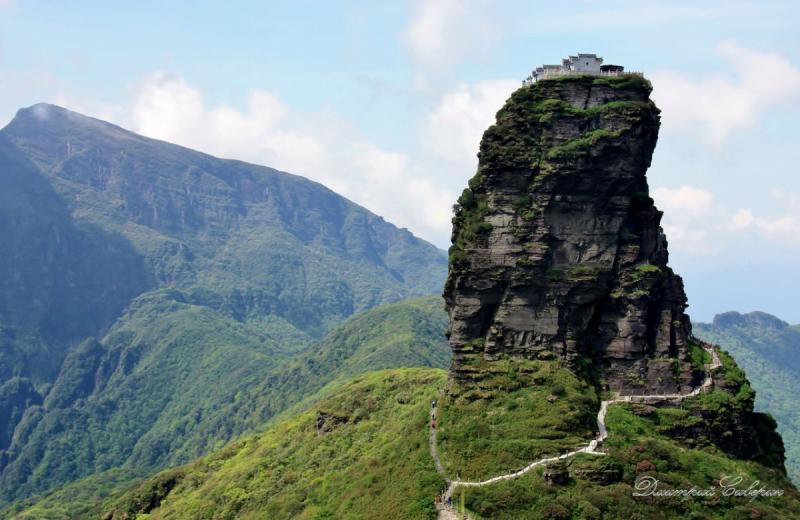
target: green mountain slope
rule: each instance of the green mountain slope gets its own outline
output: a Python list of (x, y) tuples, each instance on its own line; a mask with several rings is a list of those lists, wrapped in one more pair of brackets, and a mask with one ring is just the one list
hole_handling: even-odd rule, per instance
[(264, 167), (221, 159), (128, 132), (115, 126), (47, 104), (22, 110), (0, 133), (0, 240), (14, 247), (0, 249), (0, 409), (9, 411), (0, 415), (0, 501), (18, 498), (61, 482), (127, 463), (135, 467), (156, 467), (190, 460), (220, 446), (283, 409), (279, 398), (254, 421), (241, 416), (225, 419), (278, 366), (308, 349), (344, 320), (373, 307), (439, 291), (445, 276), (446, 260), (438, 249), (312, 181)]
[[(189, 303), (207, 306), (281, 342), (284, 349), (300, 348), (321, 337), (348, 316), (382, 304), (440, 291), (447, 263), (436, 248), (312, 181), (264, 167), (216, 158), (178, 146), (136, 135), (113, 125), (43, 103), (21, 111), (0, 133), (0, 168), (4, 190), (0, 214), (7, 224), (1, 228), (16, 247), (4, 250), (2, 280), (15, 283), (3, 296), (0, 319), (7, 329), (5, 339), (13, 332), (44, 336), (52, 329), (57, 337), (46, 357), (61, 362), (72, 344), (108, 329), (128, 301), (148, 288), (168, 287), (182, 291)], [(31, 313), (21, 306), (18, 292), (33, 292), (19, 283), (26, 270), (37, 273), (34, 281), (48, 290), (32, 298), (51, 322), (49, 326), (24, 326)], [(46, 311), (83, 298), (89, 300), (82, 315), (63, 316)], [(56, 271), (49, 277), (69, 287), (74, 294), (38, 274)], [(37, 382), (54, 373), (50, 371), (33, 377)], [(71, 237), (70, 232), (85, 235), (83, 241)], [(127, 274), (124, 287), (118, 273)], [(58, 258), (59, 243), (66, 252)], [(39, 370), (27, 362), (26, 370)], [(74, 305), (69, 312), (83, 309)]]
[(0, 267), (0, 383), (15, 377), (29, 378), (37, 385), (52, 382), (58, 374), (67, 349), (90, 336), (103, 335), (131, 299), (150, 287), (141, 255), (119, 234), (93, 225), (80, 226), (68, 205), (38, 168), (0, 132)]
[[(443, 334), (447, 323), (440, 296), (427, 296), (377, 308), (349, 319), (311, 349), (292, 359), (277, 362), (269, 343), (252, 342), (243, 325), (224, 320), (211, 310), (149, 295), (139, 298), (132, 306), (134, 314), (121, 321), (103, 345), (89, 340), (66, 359), (65, 370), (42, 405), (31, 406), (19, 429), (27, 434), (15, 440), (10, 449), (12, 458), (2, 476), (6, 500), (17, 499), (55, 485), (124, 464), (129, 470), (156, 469), (184, 463), (217, 449), (248, 431), (258, 430), (286, 409), (304, 409), (360, 373), (391, 367), (447, 367), (450, 353)], [(92, 384), (86, 393), (77, 392), (87, 380)], [(167, 313), (164, 305), (176, 307)]]
[[(460, 467), (447, 470), (460, 472), (463, 479), (505, 474), (516, 466), (515, 457), (536, 456), (533, 449), (523, 455), (519, 449), (533, 438), (545, 451), (584, 433), (570, 424), (581, 415), (564, 411), (592, 408), (591, 392), (559, 361), (536, 362), (536, 383), (520, 385), (506, 375), (493, 374), (487, 396), (451, 390), (442, 398), (447, 373), (419, 369), (371, 373), (357, 378), (302, 414), (262, 434), (231, 445), (209, 457), (150, 478), (111, 504), (102, 505), (80, 518), (132, 519), (143, 513), (148, 519), (187, 518), (407, 519), (436, 518), (432, 498), (444, 485), (444, 478), (436, 472), (428, 443), (429, 402), (437, 397), (440, 428), (451, 430), (447, 440), (439, 440), (439, 455)], [(542, 467), (515, 479), (478, 488), (458, 488), (456, 499), (482, 518), (752, 518), (800, 518), (800, 495), (778, 468), (771, 467), (779, 461), (742, 461), (709, 444), (694, 444), (663, 434), (680, 420), (681, 410), (660, 409), (652, 412), (645, 407), (620, 404), (609, 409), (607, 455), (578, 455), (570, 467), (572, 473), (564, 485), (552, 487), (543, 482)], [(784, 489), (783, 496), (750, 498), (716, 494), (716, 498), (633, 497), (634, 479), (644, 474), (662, 481), (662, 489), (708, 489), (726, 475), (741, 476), (748, 484), (757, 479), (768, 489)], [(551, 410), (533, 394), (553, 392), (555, 385), (563, 386)], [(543, 406), (538, 414), (515, 412), (535, 403)], [(492, 431), (512, 434), (496, 438)]]
[(92, 508), (105, 503), (110, 508), (116, 500), (130, 490), (134, 486), (152, 476), (152, 471), (115, 468), (108, 471), (98, 473), (77, 481), (69, 482), (0, 509), (0, 518), (7, 520), (72, 520), (85, 514)]
[[(799, 494), (786, 477), (781, 459), (783, 446), (769, 417), (753, 414), (753, 428), (744, 423), (752, 408), (752, 393), (743, 374), (729, 356), (721, 355), (724, 365), (715, 372), (713, 391), (659, 407), (630, 403), (610, 404), (605, 422), (609, 435), (603, 444), (604, 455), (583, 453), (562, 462), (539, 466), (517, 478), (480, 487), (458, 487), (455, 494), (466, 508), (484, 518), (610, 518), (748, 518), (754, 513), (769, 518), (800, 518)], [(438, 416), (439, 454), (449, 474), (460, 474), (461, 480), (483, 481), (521, 469), (532, 462), (588, 446), (595, 436), (599, 398), (607, 399), (611, 396), (589, 383), (589, 377), (566, 370), (564, 361), (505, 360), (476, 366), (485, 376), (478, 388), (451, 386), (446, 397), (440, 401)], [(749, 502), (749, 498), (725, 496), (719, 480), (725, 476), (742, 477), (745, 488), (757, 480), (768, 489), (783, 490), (783, 496)], [(656, 479), (660, 490), (716, 489), (715, 498), (634, 497), (638, 478)], [(746, 447), (724, 441), (740, 435), (746, 437)], [(560, 484), (547, 485), (545, 474), (562, 476)]]
[[(241, 431), (250, 430), (298, 412), (354, 377), (368, 372), (390, 368), (419, 367), (448, 368), (451, 352), (444, 335), (449, 321), (443, 309), (443, 299), (438, 296), (426, 296), (376, 308), (355, 317), (333, 331), (316, 346), (270, 373), (257, 388), (238, 402), (233, 410), (225, 415), (227, 421), (241, 421)], [(287, 403), (297, 403), (287, 410)]]
[(800, 385), (800, 326), (792, 326), (773, 316), (760, 312), (741, 314), (733, 311), (715, 316), (712, 324), (698, 323), (694, 325), (695, 334), (706, 341), (718, 344), (730, 352), (746, 371), (753, 387), (757, 390), (756, 409), (771, 414), (778, 421), (777, 429), (786, 444), (786, 465), (788, 474), (795, 484), (800, 483), (800, 405), (797, 401), (797, 390)]
[[(42, 405), (28, 408), (16, 429), (16, 435), (4, 453), (5, 465), (0, 481), (1, 497), (8, 500), (46, 489), (60, 483), (120, 465), (135, 456), (135, 466), (163, 465), (170, 457), (181, 457), (180, 447), (159, 444), (149, 438), (156, 432), (169, 431), (177, 419), (192, 418), (198, 423), (203, 413), (211, 413), (225, 402), (234, 400), (236, 391), (259, 380), (267, 370), (276, 366), (273, 343), (259, 341), (242, 325), (222, 317), (210, 309), (157, 298), (149, 293), (135, 301), (129, 314), (101, 344), (91, 338), (67, 357), (60, 375)], [(210, 437), (194, 439), (196, 444), (187, 448), (194, 457), (224, 444), (234, 432), (223, 430)], [(163, 306), (172, 306), (172, 312), (164, 312)]]
[(118, 491), (115, 498), (87, 513), (87, 505), (96, 500), (99, 487), (113, 488), (118, 474), (100, 475), (69, 485), (34, 504), (21, 504), (0, 511), (0, 518), (37, 519), (98, 518), (107, 510), (116, 509), (119, 517), (136, 518), (137, 512), (148, 512), (168, 494), (178, 509), (167, 516), (183, 518), (250, 518), (255, 510), (261, 512), (265, 518), (283, 518), (300, 514), (301, 518), (404, 518), (429, 518), (433, 507), (432, 497), (445, 483), (435, 471), (428, 452), (427, 407), (446, 381), (446, 371), (425, 369), (385, 370), (360, 376), (300, 415), (284, 422), (267, 432), (230, 445), (221, 452), (184, 467), (163, 472), (134, 487), (123, 498)]

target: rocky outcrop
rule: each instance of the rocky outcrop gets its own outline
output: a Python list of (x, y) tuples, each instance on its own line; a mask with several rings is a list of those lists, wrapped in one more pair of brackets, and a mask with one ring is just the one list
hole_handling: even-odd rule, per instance
[[(25, 378), (14, 377), (0, 386), (0, 454), (11, 445), (15, 427), (21, 422), (23, 415), (28, 408), (42, 404), (42, 397), (36, 391), (32, 382)], [(0, 455), (0, 470), (4, 466)]]
[(564, 485), (568, 483), (569, 479), (569, 468), (567, 464), (562, 461), (555, 461), (557, 462), (548, 463), (544, 472), (543, 473), (543, 479), (546, 484), (551, 487)]
[(692, 332), (682, 280), (668, 266), (667, 241), (659, 224), (662, 216), (649, 196), (646, 175), (658, 136), (659, 111), (649, 97), (651, 89), (648, 81), (631, 75), (614, 78), (571, 77), (542, 81), (517, 90), (497, 115), (497, 123), (485, 131), (480, 147), (478, 171), (455, 204), (449, 276), (443, 293), (451, 320), (449, 341), (453, 352), (451, 374), (467, 384), (481, 380), (481, 366), (505, 356), (518, 359), (559, 357), (572, 369), (595, 368), (611, 390), (639, 393), (687, 393), (702, 380), (702, 372), (692, 365), (687, 341)]
[(777, 423), (770, 414), (754, 413), (755, 395), (744, 372), (728, 354), (723, 352), (721, 357), (723, 365), (713, 371), (714, 390), (713, 394), (685, 400), (675, 407), (688, 414), (681, 416), (673, 416), (673, 420), (664, 421), (656, 429), (657, 433), (671, 437), (690, 447), (701, 447), (713, 444), (729, 455), (740, 459), (756, 460), (769, 467), (777, 468), (785, 474), (785, 448), (781, 437), (776, 431)]

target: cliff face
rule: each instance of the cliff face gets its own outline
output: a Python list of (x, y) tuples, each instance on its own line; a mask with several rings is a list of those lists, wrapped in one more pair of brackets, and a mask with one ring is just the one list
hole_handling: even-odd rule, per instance
[(563, 358), (574, 371), (591, 365), (601, 370), (610, 389), (643, 393), (667, 392), (688, 393), (701, 375), (691, 367), (687, 341), (692, 333), (682, 281), (668, 266), (667, 242), (659, 224), (662, 215), (649, 196), (646, 176), (658, 135), (659, 111), (649, 98), (650, 84), (641, 78), (627, 76), (607, 80), (587, 77), (542, 81), (516, 91), (497, 115), (497, 122), (485, 132), (480, 147), (478, 171), (456, 203), (448, 279), (443, 293), (451, 320), (452, 375), (461, 381), (474, 383), (481, 377), (472, 360), (495, 361), (506, 355), (512, 358)]

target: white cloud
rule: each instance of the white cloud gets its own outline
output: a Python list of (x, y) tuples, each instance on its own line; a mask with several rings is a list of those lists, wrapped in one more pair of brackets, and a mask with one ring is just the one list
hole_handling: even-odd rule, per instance
[(680, 2), (673, 0), (669, 2), (619, 2), (622, 6), (616, 9), (611, 2), (587, 2), (580, 7), (582, 15), (571, 17), (568, 24), (563, 23), (563, 13), (559, 12), (559, 18), (538, 18), (536, 30), (539, 35), (566, 34), (574, 34), (580, 31), (612, 26), (621, 27), (633, 26), (637, 28), (671, 24), (677, 22), (688, 22), (706, 20), (716, 20), (739, 17), (756, 16), (764, 11), (764, 7), (757, 2), (739, 2), (728, 0), (713, 2)]
[(771, 242), (787, 244), (800, 244), (800, 195), (792, 192), (786, 192), (774, 189), (772, 196), (778, 207), (782, 209), (782, 214), (775, 216), (756, 216), (751, 208), (741, 208), (730, 220), (731, 229), (735, 232), (755, 232), (758, 236)]
[(130, 127), (130, 122), (125, 119), (127, 112), (122, 106), (108, 103), (84, 96), (67, 95), (59, 94), (48, 99), (49, 103), (68, 108), (73, 111), (126, 127)]
[(651, 193), (657, 207), (664, 212), (662, 226), (669, 242), (670, 250), (684, 252), (694, 255), (707, 255), (720, 251), (723, 247), (722, 243), (717, 240), (718, 236), (717, 230), (720, 226), (723, 210), (715, 204), (713, 194), (705, 190), (684, 186), (678, 189), (658, 188)]
[[(406, 154), (383, 149), (361, 137), (351, 123), (326, 110), (307, 114), (294, 111), (274, 94), (261, 90), (251, 90), (245, 111), (223, 104), (210, 107), (200, 90), (179, 77), (157, 72), (147, 77), (135, 90), (133, 99), (128, 105), (115, 107), (60, 97), (56, 102), (71, 109), (115, 122), (140, 134), (199, 150), (220, 157), (237, 159), (268, 166), (312, 179), (380, 215), (396, 225), (410, 228), (417, 234), (444, 246), (450, 233), (450, 208), (456, 196), (458, 186), (453, 187), (452, 168), (434, 168), (424, 157), (413, 160)], [(472, 172), (464, 171), (464, 179)]]
[(760, 215), (751, 208), (741, 208), (733, 212), (716, 202), (713, 194), (705, 190), (685, 186), (677, 189), (660, 188), (653, 191), (652, 195), (658, 208), (664, 211), (662, 226), (669, 240), (670, 250), (696, 255), (706, 255), (718, 252), (735, 242), (741, 244), (742, 235), (755, 235), (756, 241), (748, 238), (747, 243), (758, 244), (760, 239), (769, 243), (795, 245), (800, 244), (800, 195), (774, 189), (771, 194), (778, 214)]
[(471, 85), (460, 85), (453, 91), (443, 96), (441, 100), (421, 127), (420, 134), (421, 144), (429, 153), (447, 160), (474, 165), (483, 133), (495, 120), (495, 115), (513, 91), (520, 87), (520, 82), (516, 80), (487, 80)]
[(131, 110), (131, 121), (136, 131), (148, 136), (196, 148), (218, 156), (266, 160), (280, 168), (306, 169), (317, 166), (323, 161), (323, 145), (315, 136), (299, 132), (287, 125), (290, 113), (289, 108), (273, 95), (262, 90), (252, 90), (249, 96), (248, 112), (241, 112), (225, 105), (210, 109), (206, 108), (202, 93), (179, 78), (170, 78), (159, 72), (154, 74), (143, 84)]
[(705, 190), (694, 188), (686, 186), (677, 189), (659, 188), (652, 192), (652, 196), (660, 209), (679, 215), (684, 215), (692, 217), (697, 217), (712, 211), (712, 206), (713, 194)]
[(468, 54), (481, 53), (500, 34), (499, 25), (495, 21), (496, 7), (486, 0), (417, 0), (412, 9), (411, 21), (403, 36), (409, 46), (413, 59), (424, 66), (433, 69), (452, 66)]
[(748, 49), (729, 40), (717, 45), (717, 53), (726, 62), (735, 68), (738, 74), (737, 82), (721, 75), (697, 81), (687, 74), (666, 70), (658, 71), (651, 75), (654, 88), (653, 97), (663, 111), (664, 131), (669, 132), (684, 132), (688, 130), (700, 133), (708, 144), (717, 149), (723, 146), (733, 131), (755, 125), (760, 113), (769, 108), (797, 103), (800, 99), (800, 70), (779, 54)]

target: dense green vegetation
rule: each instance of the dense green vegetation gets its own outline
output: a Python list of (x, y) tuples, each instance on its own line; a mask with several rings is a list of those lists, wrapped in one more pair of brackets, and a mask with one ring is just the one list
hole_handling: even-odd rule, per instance
[[(446, 373), (420, 369), (384, 371), (365, 375), (342, 387), (305, 412), (260, 435), (233, 444), (187, 466), (162, 472), (79, 517), (93, 520), (113, 511), (114, 518), (197, 518), (220, 519), (277, 518), (322, 519), (434, 518), (432, 497), (445, 483), (435, 471), (428, 447), (428, 410), (431, 399), (439, 398), (439, 454), (452, 465), (457, 460), (462, 478), (495, 476), (517, 467), (517, 462), (534, 450), (520, 445), (541, 446), (582, 437), (581, 411), (593, 395), (555, 361), (545, 361), (514, 377), (530, 375), (533, 389), (546, 388), (549, 400), (514, 384), (508, 373), (488, 375), (482, 389), (460, 392), (454, 386), (445, 391)], [(736, 460), (711, 444), (691, 447), (658, 433), (667, 424), (681, 420), (682, 409), (653, 409), (639, 405), (613, 405), (606, 420), (611, 435), (605, 445), (609, 455), (580, 455), (562, 468), (570, 472), (566, 485), (552, 487), (543, 483), (543, 467), (516, 479), (479, 488), (459, 488), (455, 498), (479, 518), (561, 518), (566, 519), (667, 518), (800, 518), (800, 495), (780, 471), (756, 461)], [(659, 489), (719, 488), (711, 498), (633, 497), (633, 482), (642, 475), (659, 479)], [(741, 489), (758, 479), (767, 489), (784, 489), (784, 496), (750, 498), (722, 495), (718, 480), (727, 475), (743, 478)], [(534, 399), (551, 408), (540, 417), (531, 413)], [(460, 422), (458, 432), (449, 426)], [(560, 423), (559, 413), (569, 415)]]
[[(279, 361), (273, 343), (254, 341), (244, 325), (225, 319), (207, 308), (184, 304), (168, 298), (169, 290), (157, 298), (149, 294), (138, 299), (131, 312), (109, 335), (105, 345), (89, 342), (66, 359), (65, 371), (55, 384), (43, 406), (33, 407), (22, 423), (29, 435), (10, 448), (20, 451), (2, 476), (7, 499), (20, 498), (63, 482), (122, 465), (135, 469), (157, 469), (187, 462), (219, 448), (247, 432), (259, 430), (283, 411), (303, 409), (356, 375), (389, 367), (447, 367), (450, 352), (443, 335), (446, 324), (440, 296), (429, 296), (374, 309), (349, 320), (314, 347), (295, 358)], [(87, 392), (76, 392), (87, 378), (92, 382)], [(24, 469), (35, 468), (31, 475)]]
[[(353, 318), (333, 331), (319, 343), (298, 357), (281, 364), (268, 372), (259, 384), (233, 401), (220, 413), (205, 418), (203, 422), (208, 435), (221, 428), (233, 428), (238, 432), (253, 431), (302, 411), (325, 395), (359, 375), (372, 371), (390, 368), (419, 367), (447, 368), (451, 351), (445, 340), (444, 334), (448, 321), (442, 309), (442, 299), (437, 296), (428, 296), (376, 308)], [(189, 446), (194, 442), (187, 439)]]
[(72, 520), (86, 514), (92, 507), (112, 506), (115, 501), (134, 486), (142, 482), (144, 477), (151, 476), (152, 472), (115, 468), (74, 482), (69, 482), (0, 509), (0, 518), (7, 520)]
[[(446, 383), (446, 372), (440, 370), (409, 369), (378, 372), (359, 377), (309, 410), (263, 434), (232, 444), (221, 451), (187, 466), (159, 474), (119, 499), (113, 508), (116, 518), (134, 518), (136, 514), (147, 513), (148, 520), (164, 518), (225, 519), (285, 518), (312, 519), (414, 519), (435, 518), (434, 497), (445, 485), (444, 479), (436, 473), (428, 448), (428, 406)], [(103, 510), (99, 509), (85, 518), (99, 518)]]
[(176, 460), (189, 460), (222, 446), (238, 433), (228, 427), (211, 433), (203, 419), (212, 417), (241, 390), (254, 387), (276, 363), (274, 342), (259, 342), (243, 325), (224, 318), (210, 309), (178, 302), (163, 294), (148, 294), (136, 300), (128, 314), (111, 332), (102, 346), (92, 340), (68, 356), (61, 374), (42, 405), (30, 408), (16, 430), (25, 434), (16, 436), (8, 450), (12, 457), (0, 478), (3, 498), (13, 499), (128, 462), (132, 467), (161, 467)]
[(789, 476), (795, 484), (800, 483), (800, 405), (797, 400), (797, 389), (800, 384), (800, 326), (792, 326), (766, 313), (754, 312), (743, 315), (732, 311), (716, 316), (712, 324), (694, 323), (694, 333), (702, 340), (718, 344), (730, 352), (744, 369), (751, 384), (756, 390), (756, 409), (771, 414), (777, 421), (777, 427), (786, 447), (786, 465)]
[[(799, 518), (798, 494), (780, 473), (757, 464), (730, 459), (718, 452), (684, 448), (669, 440), (654, 433), (654, 426), (648, 419), (635, 415), (620, 405), (609, 409), (607, 422), (611, 436), (605, 445), (609, 450), (609, 457), (579, 455), (571, 466), (571, 475), (567, 485), (557, 488), (547, 487), (542, 480), (543, 469), (533, 471), (514, 481), (499, 483), (495, 486), (465, 490), (464, 505), (483, 516), (495, 518), (574, 518), (590, 519), (621, 518), (663, 519), (684, 518), (752, 518), (752, 511), (758, 511), (762, 518)], [(665, 497), (635, 498), (632, 487), (636, 477), (648, 474), (662, 482), (660, 489), (707, 489), (712, 486), (720, 487), (718, 480), (725, 475), (743, 476), (748, 485), (758, 479), (771, 489), (787, 489), (786, 495), (779, 498), (758, 500), (752, 503), (740, 497), (723, 497), (720, 490), (712, 500)]]
[(491, 230), (491, 224), (482, 220), (488, 208), (485, 193), (478, 192), (482, 178), (479, 170), (469, 181), (469, 188), (464, 189), (456, 204), (452, 207), (454, 215), (451, 221), (457, 231), (455, 243), (448, 249), (450, 268), (457, 269), (466, 267), (467, 257), (464, 250), (477, 236)]
[(442, 461), (450, 475), (460, 473), (461, 477), (484, 480), (499, 474), (523, 467), (535, 460), (569, 450), (592, 439), (596, 426), (595, 418), (599, 400), (593, 388), (565, 369), (562, 361), (506, 360), (487, 362), (473, 361), (472, 367), (484, 377), (476, 388), (463, 389), (456, 382), (442, 401), (438, 419), (438, 440)]
[(13, 377), (29, 378), (37, 387), (54, 381), (69, 347), (108, 328), (131, 299), (149, 287), (141, 256), (117, 233), (103, 230), (95, 226), (79, 226), (66, 202), (27, 156), (21, 152), (0, 132), (0, 268), (0, 385)]
[[(267, 391), (267, 401), (255, 403), (252, 392), (278, 377), (287, 362), (309, 350), (345, 319), (374, 307), (441, 291), (447, 263), (440, 251), (316, 183), (268, 168), (220, 159), (136, 134), (47, 104), (22, 110), (0, 133), (0, 241), (8, 247), (0, 248), (0, 399), (0, 441), (0, 502), (26, 496), (62, 482), (121, 465), (154, 468), (188, 461), (216, 449), (250, 429), (259, 428), (274, 415), (340, 375), (334, 370)], [(345, 366), (352, 377), (363, 367), (383, 368), (405, 363), (442, 366), (445, 353), (402, 356), (400, 347), (390, 355), (379, 349)], [(259, 410), (248, 418), (245, 405)]]
[[(479, 518), (521, 519), (595, 519), (800, 518), (800, 495), (779, 469), (779, 462), (764, 451), (759, 461), (744, 461), (731, 456), (707, 440), (690, 445), (683, 439), (671, 439), (675, 428), (704, 422), (691, 414), (694, 405), (707, 409), (735, 403), (736, 397), (717, 391), (676, 409), (659, 408), (631, 404), (610, 406), (606, 421), (610, 436), (604, 445), (609, 455), (580, 455), (568, 462), (552, 465), (556, 470), (569, 473), (566, 485), (550, 486), (544, 482), (545, 467), (536, 468), (519, 478), (482, 487), (458, 488), (455, 500)], [(476, 399), (475, 390), (441, 401), (439, 415), (445, 423), (440, 431), (439, 454), (449, 461), (458, 461), (463, 479), (484, 479), (517, 469), (547, 454), (577, 447), (581, 440), (588, 440), (581, 410), (593, 401), (593, 395), (553, 363), (549, 370), (537, 367), (541, 385), (559, 396), (550, 404), (541, 392), (531, 403), (534, 391), (513, 390), (507, 395), (487, 391), (493, 384), (477, 391), (482, 396)], [(711, 498), (633, 497), (636, 478), (645, 476), (659, 480), (658, 489), (706, 489), (717, 486), (716, 496)], [(743, 478), (740, 490), (757, 480), (768, 489), (784, 489), (784, 496), (755, 499), (723, 495), (718, 480), (727, 475)], [(519, 458), (520, 447), (547, 445), (529, 459)], [(459, 424), (458, 433), (446, 435), (444, 429)], [(756, 439), (755, 443), (768, 445), (771, 439), (767, 436)], [(530, 410), (519, 418), (514, 412), (524, 407)], [(501, 376), (502, 386), (509, 383), (507, 376)], [(510, 432), (508, 439), (497, 433), (502, 431)], [(569, 438), (572, 446), (560, 445)], [(485, 469), (493, 466), (494, 473)]]
[[(442, 336), (447, 323), (440, 296), (428, 296), (377, 308), (352, 318), (336, 329), (318, 344), (298, 357), (269, 366), (270, 359), (257, 360), (244, 349), (237, 351), (232, 347), (218, 348), (226, 358), (243, 358), (241, 364), (248, 368), (231, 371), (228, 363), (215, 365), (212, 360), (197, 360), (197, 385), (183, 385), (183, 392), (173, 392), (167, 404), (161, 407), (154, 401), (152, 410), (141, 416), (141, 425), (131, 421), (139, 406), (133, 404), (118, 412), (85, 403), (74, 427), (65, 420), (76, 416), (63, 414), (63, 420), (52, 424), (59, 432), (46, 431), (42, 438), (30, 442), (30, 446), (47, 451), (46, 459), (75, 460), (93, 441), (102, 446), (110, 442), (136, 442), (130, 450), (123, 444), (104, 459), (108, 465), (125, 463), (126, 471), (118, 475), (152, 473), (153, 469), (187, 462), (238, 438), (244, 432), (261, 430), (266, 425), (297, 414), (360, 374), (389, 367), (447, 367), (450, 351)], [(100, 502), (112, 489), (99, 486), (95, 476), (64, 487), (62, 491), (21, 501), (0, 512), (0, 518), (23, 511), (37, 518), (71, 518), (67, 516), (34, 516), (42, 511), (83, 511), (93, 502), (84, 500), (87, 493)], [(151, 391), (139, 396), (142, 374), (113, 383), (112, 389), (91, 397), (90, 401), (134, 403), (151, 398)], [(140, 429), (139, 434), (123, 437), (110, 426), (127, 422)], [(189, 363), (171, 364), (163, 368), (147, 367), (165, 375), (190, 368)], [(190, 355), (179, 342), (170, 344), (174, 356)], [(147, 379), (169, 388), (170, 382), (151, 373)], [(84, 460), (78, 458), (72, 467), (79, 470)], [(64, 445), (63, 438), (73, 439), (76, 445)], [(206, 341), (214, 341), (217, 335), (211, 330)], [(224, 324), (219, 324), (221, 330), (229, 330)], [(81, 499), (71, 502), (70, 495)], [(160, 354), (152, 359), (164, 359)], [(256, 377), (260, 368), (264, 373)]]

